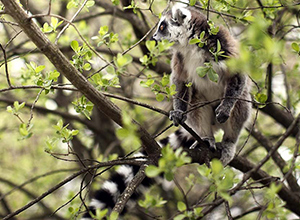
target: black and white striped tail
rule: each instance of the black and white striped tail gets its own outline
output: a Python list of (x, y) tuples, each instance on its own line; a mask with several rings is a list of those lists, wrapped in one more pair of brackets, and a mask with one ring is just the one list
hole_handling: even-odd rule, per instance
[[(100, 190), (96, 191), (89, 205), (89, 211), (86, 211), (81, 220), (91, 220), (92, 218), (90, 212), (94, 214), (96, 213), (96, 209), (106, 209), (106, 208), (110, 210), (114, 207), (119, 195), (124, 191), (128, 184), (136, 174), (140, 167), (132, 165), (121, 165), (118, 169), (109, 179), (104, 182)], [(159, 141), (160, 146), (162, 147), (170, 144), (172, 148), (176, 149), (180, 147), (180, 146), (185, 147), (189, 147), (196, 141), (191, 138), (187, 138), (187, 134), (180, 129), (174, 133), (167, 137)], [(149, 187), (152, 183), (154, 180), (146, 177), (141, 184), (142, 187)], [(135, 157), (146, 156), (142, 152), (140, 152), (134, 155)], [(134, 199), (133, 197), (137, 197), (137, 194), (134, 194), (131, 198)]]

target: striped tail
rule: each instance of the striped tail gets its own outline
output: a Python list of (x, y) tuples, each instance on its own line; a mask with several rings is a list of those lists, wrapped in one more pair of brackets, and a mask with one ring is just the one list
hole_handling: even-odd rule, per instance
[[(141, 167), (133, 165), (121, 165), (118, 169), (109, 179), (104, 182), (101, 189), (96, 191), (89, 205), (88, 209), (84, 215), (81, 220), (92, 220), (90, 213), (96, 214), (96, 209), (107, 209), (112, 210), (120, 194), (122, 193)], [(169, 143), (172, 148), (176, 149), (181, 146), (187, 148), (191, 146), (195, 141), (193, 138), (189, 138), (186, 132), (179, 128), (176, 132), (158, 142), (161, 147), (165, 146)], [(144, 189), (144, 187), (148, 188), (152, 184), (154, 180), (147, 177), (142, 181), (141, 185)], [(140, 152), (134, 155), (135, 157), (146, 156), (142, 152)], [(134, 199), (138, 197), (138, 193), (135, 193), (130, 199)], [(123, 214), (127, 211), (124, 209)]]

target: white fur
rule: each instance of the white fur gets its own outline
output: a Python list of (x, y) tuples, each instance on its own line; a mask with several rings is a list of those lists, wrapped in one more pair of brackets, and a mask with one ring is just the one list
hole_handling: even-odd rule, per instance
[[(140, 152), (138, 152), (134, 154), (134, 157), (145, 157), (145, 155)], [(146, 159), (144, 158), (140, 158), (135, 160), (142, 161), (146, 161)]]
[(102, 188), (106, 190), (112, 195), (114, 195), (118, 193), (119, 192), (117, 186), (117, 184), (111, 181), (105, 181)]
[[(91, 206), (97, 209), (103, 209), (106, 205), (98, 200), (93, 198), (90, 203), (90, 207)], [(89, 219), (88, 217), (87, 219)], [(83, 218), (82, 220), (84, 220)]]
[[(179, 48), (175, 48), (178, 50), (183, 54), (184, 58), (185, 67), (188, 73), (188, 80), (193, 83), (194, 86), (199, 90), (199, 94), (205, 94), (205, 97), (203, 97), (203, 101), (212, 100), (218, 99), (222, 97), (225, 89), (224, 86), (226, 85), (221, 85), (212, 81), (206, 77), (207, 78), (203, 78), (199, 76), (196, 72), (197, 67), (204, 66), (204, 62), (205, 62), (204, 58), (205, 56), (204, 55), (205, 51), (203, 50), (198, 50), (200, 49), (194, 46), (196, 45), (187, 45), (189, 46)], [(213, 64), (213, 69), (217, 72), (225, 72), (226, 68), (224, 62), (212, 62)]]
[(127, 184), (132, 180), (133, 176), (133, 170), (131, 166), (123, 165), (122, 166), (121, 165), (119, 169), (118, 167), (117, 173), (119, 173), (119, 174), (124, 176), (125, 178), (125, 183)]
[(174, 132), (173, 135), (172, 133), (169, 137), (169, 142), (173, 149), (176, 149), (180, 147), (180, 142), (179, 144), (178, 139), (177, 134), (176, 136)]

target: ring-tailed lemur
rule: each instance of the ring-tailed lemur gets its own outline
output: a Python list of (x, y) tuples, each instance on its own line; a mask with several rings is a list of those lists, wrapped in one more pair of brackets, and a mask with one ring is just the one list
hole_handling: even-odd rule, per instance
[[(153, 36), (156, 41), (166, 39), (174, 43), (173, 47), (172, 68), (171, 80), (176, 86), (177, 93), (174, 98), (173, 103), (174, 110), (170, 112), (170, 118), (176, 126), (185, 121), (202, 139), (207, 141), (212, 150), (216, 149), (214, 134), (215, 131), (221, 129), (224, 131), (223, 139), (220, 144), (222, 153), (221, 160), (224, 165), (230, 162), (234, 156), (235, 152), (235, 147), (241, 130), (249, 117), (251, 109), (251, 103), (244, 100), (251, 100), (249, 91), (250, 89), (248, 76), (237, 73), (230, 73), (225, 64), (225, 60), (232, 56), (236, 56), (237, 52), (237, 47), (234, 39), (225, 28), (221, 27), (217, 33), (212, 34), (209, 25), (205, 16), (192, 7), (173, 7), (172, 10), (163, 15), (159, 23), (157, 30)], [(126, 166), (122, 166), (109, 180), (107, 180), (104, 184), (101, 190), (97, 191), (94, 198), (90, 204), (90, 210), (94, 212), (95, 208), (113, 208), (118, 196), (125, 188), (127, 183), (131, 180), (139, 167)], [(173, 134), (159, 142), (163, 146), (169, 143), (175, 149), (179, 147), (197, 147), (197, 143), (191, 135), (181, 128)], [(197, 67), (202, 67), (208, 65), (204, 63), (209, 63), (218, 76), (218, 82), (211, 81), (208, 76), (200, 77), (196, 72)], [(190, 44), (190, 39), (199, 38), (201, 34), (204, 42), (200, 47), (195, 44)], [(193, 106), (205, 102), (211, 103), (190, 111), (186, 114), (183, 114)], [(216, 57), (214, 54), (221, 45), (222, 56)], [(90, 219), (89, 213), (85, 213), (84, 219)], [(145, 184), (149, 183), (149, 178), (143, 182)], [(185, 86), (191, 82), (191, 86)]]

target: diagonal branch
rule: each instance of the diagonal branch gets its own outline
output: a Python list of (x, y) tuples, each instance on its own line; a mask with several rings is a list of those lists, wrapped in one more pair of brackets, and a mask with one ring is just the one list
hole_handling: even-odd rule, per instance
[[(22, 29), (31, 40), (43, 53), (57, 69), (63, 75), (81, 92), (101, 111), (108, 117), (114, 121), (122, 127), (122, 119), (121, 110), (94, 87), (90, 84), (88, 80), (75, 68), (58, 48), (58, 47), (51, 42), (34, 22), (26, 13), (20, 6), (16, 1), (6, 0), (1, 0), (8, 14), (19, 24)], [(141, 140), (146, 151), (149, 156), (155, 158), (159, 155), (160, 149), (158, 145), (148, 132), (134, 120), (131, 121), (138, 126), (138, 130)]]

